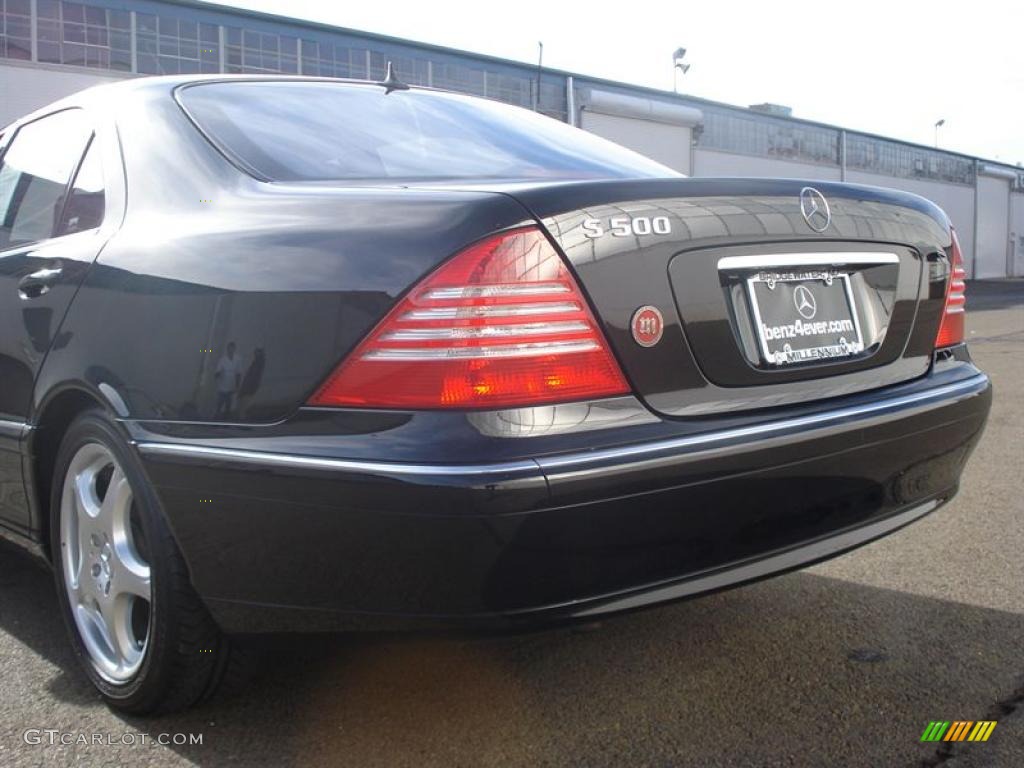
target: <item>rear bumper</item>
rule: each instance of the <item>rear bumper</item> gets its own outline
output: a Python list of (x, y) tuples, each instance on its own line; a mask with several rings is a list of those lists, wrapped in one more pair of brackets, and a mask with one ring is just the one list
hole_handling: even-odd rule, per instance
[(884, 397), (849, 399), (838, 407), (666, 439), (489, 463), (451, 464), (352, 460), (264, 451), (257, 436), (243, 448), (199, 442), (139, 440), (138, 448), (190, 568), (194, 583), (218, 620), (229, 632), (402, 627), (446, 623), (496, 625), (565, 620), (636, 608), (743, 583), (830, 557), (889, 533), (925, 515), (954, 494), (964, 465), (982, 432), (991, 402), (991, 386), (982, 373), (957, 380), (903, 389)]

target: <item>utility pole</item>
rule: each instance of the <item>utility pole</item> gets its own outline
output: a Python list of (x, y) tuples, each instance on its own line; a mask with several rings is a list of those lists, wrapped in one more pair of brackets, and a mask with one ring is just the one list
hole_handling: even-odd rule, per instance
[(539, 41), (538, 43), (539, 51), (536, 85), (534, 97), (534, 111), (539, 111), (540, 103), (540, 94), (542, 74), (543, 58), (543, 42)]

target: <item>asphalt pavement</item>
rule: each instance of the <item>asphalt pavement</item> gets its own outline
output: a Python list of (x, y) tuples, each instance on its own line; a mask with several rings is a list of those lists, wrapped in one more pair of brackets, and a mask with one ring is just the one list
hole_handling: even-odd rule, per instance
[[(987, 432), (968, 466), (959, 497), (938, 512), (880, 542), (817, 567), (728, 592), (609, 620), (598, 626), (509, 637), (412, 637), (378, 636), (294, 638), (275, 644), (260, 676), (241, 690), (187, 713), (151, 720), (128, 718), (110, 712), (95, 695), (68, 650), (50, 574), (10, 547), (0, 545), (0, 766), (101, 765), (164, 766), (515, 766), (519, 765), (654, 766), (946, 766), (964, 768), (1024, 766), (1024, 451), (1024, 280), (970, 285), (969, 333), (972, 355), (995, 382), (996, 397)], [(921, 744), (919, 740), (930, 720), (998, 720), (988, 743)], [(186, 744), (141, 745), (142, 733), (151, 739), (185, 733)]]

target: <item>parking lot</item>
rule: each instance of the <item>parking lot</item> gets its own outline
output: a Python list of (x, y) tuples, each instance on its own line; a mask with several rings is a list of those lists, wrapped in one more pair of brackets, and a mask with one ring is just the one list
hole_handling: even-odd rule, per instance
[[(996, 397), (988, 429), (968, 468), (960, 496), (938, 513), (880, 542), (821, 566), (729, 592), (609, 620), (598, 626), (509, 637), (298, 637), (275, 645), (263, 675), (239, 691), (188, 713), (149, 721), (117, 716), (104, 707), (71, 657), (49, 573), (7, 545), (0, 546), (0, 765), (236, 765), (469, 766), (485, 765), (1024, 766), (1024, 503), (1018, 486), (1024, 473), (1024, 280), (970, 284), (969, 335), (973, 357), (995, 382)], [(120, 742), (124, 734), (202, 734), (202, 744), (57, 746), (25, 743), (26, 728), (104, 736)], [(989, 742), (938, 746), (918, 741), (930, 720), (998, 720)]]

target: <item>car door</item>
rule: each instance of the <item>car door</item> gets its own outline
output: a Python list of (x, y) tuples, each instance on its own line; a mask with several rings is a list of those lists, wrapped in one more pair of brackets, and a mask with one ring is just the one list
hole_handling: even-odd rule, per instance
[(0, 156), (0, 523), (26, 530), (30, 521), (21, 474), (20, 444), (29, 415), (35, 378), (54, 340), (70, 302), (103, 243), (95, 234), (104, 216), (104, 186), (97, 142), (85, 110), (66, 109), (19, 126)]

